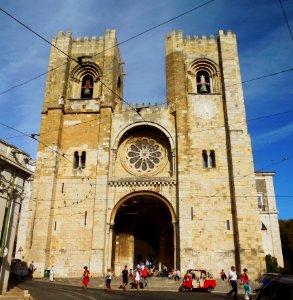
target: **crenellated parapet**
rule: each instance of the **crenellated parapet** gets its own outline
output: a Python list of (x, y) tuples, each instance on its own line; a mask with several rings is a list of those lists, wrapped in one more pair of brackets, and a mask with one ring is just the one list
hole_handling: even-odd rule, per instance
[(173, 52), (174, 51), (179, 51), (184, 49), (185, 48), (191, 47), (202, 48), (210, 46), (217, 46), (217, 41), (218, 43), (219, 38), (229, 40), (229, 39), (234, 40), (236, 40), (236, 35), (230, 30), (229, 29), (226, 33), (222, 30), (219, 31), (219, 34), (217, 39), (212, 33), (209, 37), (206, 35), (198, 36), (200, 35), (195, 35), (192, 37), (188, 34), (184, 39), (183, 35), (183, 31), (179, 30), (178, 32), (174, 31), (173, 31), (168, 35), (166, 37), (166, 53), (167, 55)]
[[(107, 105), (115, 106), (115, 102), (116, 96), (110, 90), (121, 96), (123, 95), (123, 64), (119, 51), (116, 30), (107, 29), (104, 35), (98, 38), (95, 36), (91, 37), (85, 36), (74, 39), (71, 32), (65, 32), (60, 31), (57, 36), (53, 37), (49, 65), (49, 70), (43, 112), (47, 112), (48, 108), (60, 108), (60, 103), (68, 104), (68, 100), (93, 99), (103, 98)], [(88, 83), (87, 94), (84, 94), (86, 81)], [(108, 88), (104, 87), (101, 82), (103, 82)]]
[(68, 31), (65, 33), (62, 31), (59, 32), (58, 35), (53, 37), (52, 42), (55, 43), (58, 41), (60, 41), (68, 38), (76, 42), (98, 42), (106, 40), (116, 40), (117, 38), (116, 34), (116, 30), (112, 29), (107, 29), (105, 33), (105, 36), (100, 36), (97, 40), (97, 37), (96, 36), (92, 36), (90, 39), (88, 36), (84, 36), (83, 38), (79, 36), (75, 39), (72, 37), (72, 33), (69, 31)]
[(159, 104), (156, 102), (153, 104), (149, 102), (147, 105), (143, 102), (142, 104), (137, 103), (132, 105), (128, 105), (122, 101), (120, 102), (119, 102), (115, 108), (114, 112), (116, 113), (123, 112), (129, 112), (133, 113), (135, 111), (134, 110), (140, 113), (144, 112), (153, 113), (151, 112), (163, 111), (167, 111), (169, 110), (169, 106), (168, 108), (167, 103), (161, 103)]

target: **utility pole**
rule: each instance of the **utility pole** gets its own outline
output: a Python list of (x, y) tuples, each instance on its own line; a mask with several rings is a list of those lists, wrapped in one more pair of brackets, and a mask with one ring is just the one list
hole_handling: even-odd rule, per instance
[(14, 196), (14, 191), (15, 183), (16, 173), (14, 173), (11, 180), (10, 189), (7, 200), (5, 212), (3, 226), (1, 234), (0, 254), (0, 271), (2, 267), (2, 265), (7, 237), (9, 227), (11, 210), (12, 205)]

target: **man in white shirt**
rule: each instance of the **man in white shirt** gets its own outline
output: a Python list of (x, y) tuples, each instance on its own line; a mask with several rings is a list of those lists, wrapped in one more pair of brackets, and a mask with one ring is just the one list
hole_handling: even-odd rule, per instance
[(229, 296), (233, 294), (234, 292), (234, 298), (237, 299), (238, 290), (237, 289), (237, 275), (235, 269), (235, 268), (236, 267), (232, 266), (230, 271), (228, 275), (228, 281), (231, 285), (232, 289), (228, 294), (227, 292), (227, 296)]

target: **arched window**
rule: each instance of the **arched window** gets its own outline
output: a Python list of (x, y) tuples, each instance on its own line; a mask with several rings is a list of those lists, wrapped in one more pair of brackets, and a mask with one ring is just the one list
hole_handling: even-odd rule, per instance
[(69, 98), (76, 99), (98, 99), (102, 93), (101, 84), (99, 81), (102, 75), (102, 72), (99, 66), (92, 62), (82, 62), (82, 66), (78, 65), (72, 70), (71, 75), (71, 84), (69, 90)]
[(208, 167), (208, 157), (207, 152), (208, 151), (204, 150), (202, 152), (202, 157), (203, 167), (206, 168)]
[(90, 75), (85, 75), (83, 78), (82, 82), (81, 93), (81, 98), (92, 98), (93, 96), (93, 90), (94, 84), (93, 77)]
[(203, 167), (206, 168), (214, 168), (216, 167), (216, 163), (215, 152), (214, 150), (206, 151), (208, 150), (203, 150), (202, 153), (202, 157)]
[(74, 154), (74, 167), (76, 170), (79, 166), (79, 158), (78, 151), (75, 151)]
[(210, 151), (210, 157), (209, 155), (210, 160), (210, 164), (209, 164), (211, 168), (215, 168), (216, 166), (215, 151), (213, 150)]
[(221, 85), (220, 70), (218, 65), (212, 60), (205, 58), (198, 58), (190, 63), (187, 69), (187, 80), (188, 80), (187, 84), (188, 92), (191, 93), (205, 94), (207, 93), (216, 94), (221, 93)]
[(197, 72), (196, 77), (197, 93), (210, 93), (210, 77), (208, 72), (203, 70), (201, 70)]
[(86, 167), (86, 153), (87, 152), (83, 151), (81, 157), (81, 167), (84, 168)]

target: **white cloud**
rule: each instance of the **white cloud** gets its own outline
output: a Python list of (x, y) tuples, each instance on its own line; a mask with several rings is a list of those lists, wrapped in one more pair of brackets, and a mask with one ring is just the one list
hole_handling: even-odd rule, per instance
[(280, 142), (280, 141), (290, 137), (291, 135), (293, 138), (293, 122), (290, 123), (277, 129), (263, 133), (264, 134), (255, 135), (253, 138), (253, 145), (255, 150), (257, 150), (265, 148), (274, 143)]

